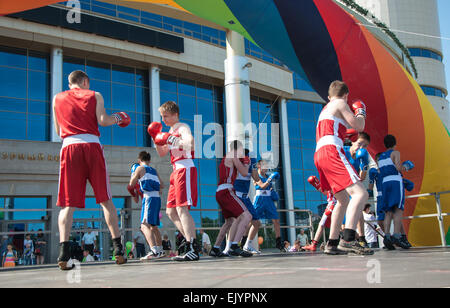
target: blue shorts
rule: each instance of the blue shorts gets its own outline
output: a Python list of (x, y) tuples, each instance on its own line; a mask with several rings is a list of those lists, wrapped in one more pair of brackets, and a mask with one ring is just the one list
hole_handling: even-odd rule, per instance
[(402, 179), (401, 181), (392, 180), (392, 181), (383, 182), (382, 189), (383, 201), (383, 205), (382, 209), (384, 212), (393, 211), (397, 208), (404, 210), (405, 196), (403, 183)]
[(383, 200), (382, 196), (377, 196), (377, 220), (380, 221), (384, 221), (385, 217), (385, 212), (382, 210), (383, 206)]
[(159, 215), (161, 207), (161, 201), (160, 197), (144, 197), (142, 201), (141, 222), (142, 223), (140, 224), (145, 223), (149, 224), (153, 226), (159, 226), (160, 224), (160, 220)]
[(248, 197), (244, 197), (244, 198), (239, 197), (240, 199), (245, 205), (248, 210), (251, 214), (252, 216), (252, 220), (259, 220), (258, 215), (253, 205)]
[(276, 211), (276, 207), (271, 197), (272, 196), (256, 196), (254, 204), (254, 207), (256, 211), (257, 216), (261, 219), (279, 219), (278, 212)]

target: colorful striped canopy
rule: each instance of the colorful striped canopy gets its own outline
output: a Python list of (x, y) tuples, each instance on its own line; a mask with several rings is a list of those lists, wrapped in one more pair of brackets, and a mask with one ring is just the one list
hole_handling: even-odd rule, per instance
[[(350, 87), (350, 99), (360, 98), (366, 103), (368, 115), (366, 129), (372, 139), (369, 150), (372, 155), (384, 151), (383, 138), (388, 133), (396, 136), (399, 150), (403, 160), (412, 160), (415, 164), (415, 169), (404, 176), (416, 183), (413, 194), (436, 192), (450, 190), (450, 135), (429, 101), (415, 80), (372, 34), (351, 15), (332, 0), (247, 0), (243, 1), (229, 0), (135, 0), (122, 3), (132, 2), (161, 3), (181, 9), (241, 34), (284, 63), (310, 83), (322, 98), (326, 99), (328, 86), (334, 80), (344, 80)], [(439, 229), (435, 218), (413, 220), (405, 224), (410, 240), (415, 245), (440, 245)], [(50, 0), (22, 0), (20, 1), (1, 1), (0, 11), (2, 15), (38, 7), (58, 2)], [(419, 199), (409, 199), (405, 207), (405, 215), (415, 215), (437, 213), (434, 197)], [(442, 195), (441, 200), (443, 212), (450, 212), (450, 195)], [(450, 224), (450, 220), (445, 220), (446, 231)]]

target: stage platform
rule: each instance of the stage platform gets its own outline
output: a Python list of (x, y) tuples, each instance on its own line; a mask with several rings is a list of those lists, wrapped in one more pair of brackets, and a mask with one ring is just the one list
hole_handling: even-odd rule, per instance
[(217, 259), (206, 256), (197, 262), (181, 263), (172, 261), (168, 258), (142, 263), (136, 260), (130, 260), (127, 264), (118, 266), (110, 262), (83, 264), (76, 270), (65, 272), (61, 271), (54, 265), (35, 267), (19, 267), (13, 270), (7, 269), (0, 269), (0, 287), (23, 287), (28, 288), (51, 287), (89, 287), (96, 288), (123, 287), (204, 288), (292, 288), (331, 287), (335, 288), (350, 287), (372, 287), (417, 288), (427, 287), (450, 288), (450, 248), (414, 248), (409, 250), (399, 250), (393, 251), (377, 250), (373, 256), (328, 256), (320, 252), (314, 253), (305, 252), (299, 253), (267, 253), (249, 258), (234, 257)]

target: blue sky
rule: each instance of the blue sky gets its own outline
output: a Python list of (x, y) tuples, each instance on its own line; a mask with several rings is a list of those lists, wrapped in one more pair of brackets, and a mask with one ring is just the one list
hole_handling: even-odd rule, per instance
[[(442, 39), (443, 50), (444, 58), (444, 62), (446, 70), (446, 74), (447, 88), (450, 92), (450, 21), (449, 17), (450, 11), (450, 0), (438, 0), (439, 15), (441, 32), (441, 36), (448, 39)], [(448, 99), (450, 96), (447, 96)]]

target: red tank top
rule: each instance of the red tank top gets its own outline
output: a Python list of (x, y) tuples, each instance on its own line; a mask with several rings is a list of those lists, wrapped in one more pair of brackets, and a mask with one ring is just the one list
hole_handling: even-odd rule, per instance
[(228, 167), (225, 165), (225, 161), (226, 157), (224, 157), (221, 162), (221, 163), (219, 167), (219, 181), (218, 185), (227, 184), (229, 184), (234, 185), (237, 175), (238, 172), (236, 166), (235, 168), (234, 164), (232, 168)]
[[(190, 151), (191, 152), (186, 151), (179, 147), (174, 147), (169, 145), (170, 156), (171, 158), (171, 163), (173, 164), (178, 161), (186, 159), (194, 159), (194, 150)], [(174, 130), (173, 130), (171, 134), (176, 137), (180, 137), (180, 135), (178, 132), (178, 128)]]
[(316, 130), (316, 142), (318, 143), (322, 137), (331, 135), (340, 138), (343, 142), (345, 138), (347, 129), (348, 127), (346, 121), (345, 121), (330, 114), (327, 110), (327, 106), (325, 106), (320, 114), (317, 125)]
[(60, 137), (65, 138), (73, 135), (84, 134), (89, 134), (97, 136), (101, 136), (100, 135), (96, 113), (96, 106), (97, 102), (95, 96), (95, 92), (91, 90), (87, 90), (78, 88), (76, 88), (57, 94), (55, 100), (55, 111), (59, 126), (60, 126)]

